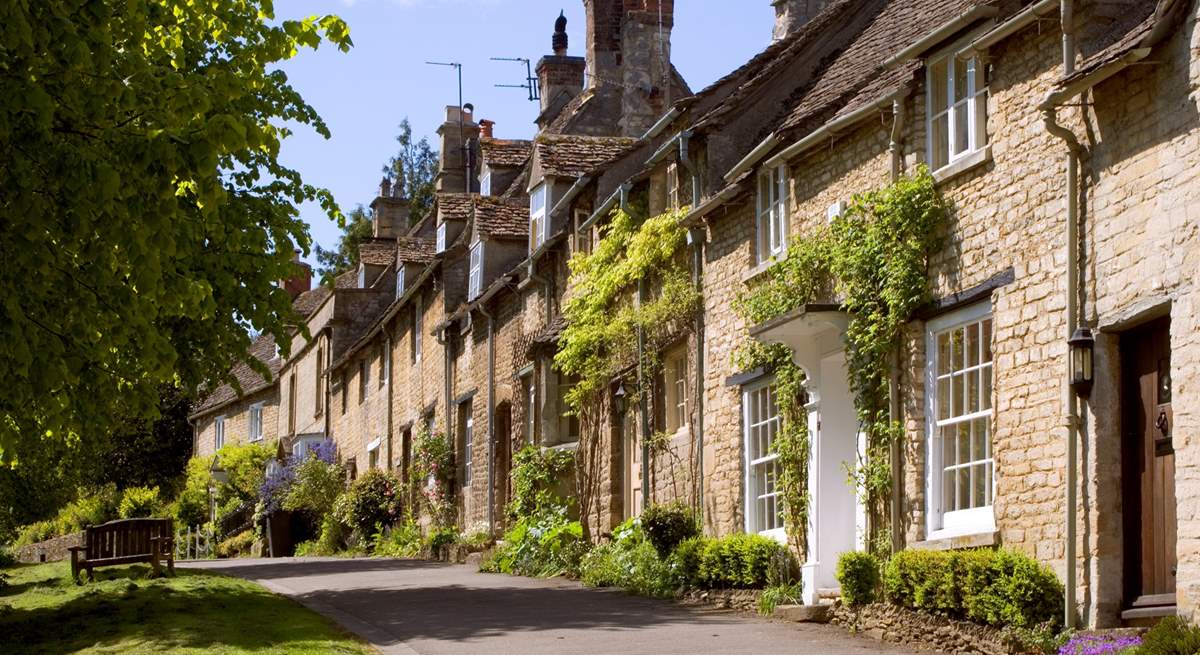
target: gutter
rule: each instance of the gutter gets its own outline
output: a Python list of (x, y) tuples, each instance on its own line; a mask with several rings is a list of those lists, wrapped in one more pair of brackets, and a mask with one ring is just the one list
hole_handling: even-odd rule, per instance
[(835, 137), (838, 132), (863, 120), (881, 109), (892, 108), (897, 100), (902, 100), (909, 95), (911, 88), (910, 84), (904, 84), (895, 90), (884, 95), (864, 106), (850, 113), (834, 119), (823, 125), (808, 135), (765, 161), (762, 166), (769, 168), (781, 164), (825, 140)]
[[(892, 440), (890, 446), (891, 478), (890, 529), (893, 552), (898, 552), (904, 548), (903, 532), (900, 517), (902, 506), (901, 500), (903, 493), (901, 482), (903, 477), (902, 462), (903, 451), (899, 440)], [(903, 172), (904, 146), (903, 134), (907, 113), (907, 98), (911, 90), (910, 85), (902, 85), (892, 100), (892, 125), (890, 133), (891, 178), (893, 183), (899, 180)], [(891, 420), (900, 425), (904, 424), (904, 412), (901, 396), (903, 361), (900, 349), (896, 347), (893, 351), (893, 368), (891, 376), (889, 394), (889, 411)]]
[(995, 17), (999, 13), (999, 9), (992, 5), (979, 5), (968, 10), (921, 37), (882, 64), (882, 69), (891, 69), (903, 62), (915, 58), (940, 43), (950, 38), (960, 31), (968, 27), (982, 19)]
[(563, 210), (568, 207), (578, 194), (592, 181), (592, 177), (586, 175), (581, 177), (571, 186), (567, 192), (550, 210), (547, 216), (557, 215)]
[(489, 528), (489, 532), (494, 535), (496, 531), (495, 506), (496, 473), (495, 468), (495, 422), (496, 416), (495, 401), (495, 319), (482, 303), (477, 308), (487, 319), (487, 356), (488, 360), (487, 399), (488, 433), (488, 508), (487, 512)]
[(781, 139), (777, 133), (772, 133), (741, 160), (728, 172), (723, 176), (727, 183), (731, 183), (744, 173), (752, 169), (756, 163), (775, 147), (780, 143)]
[(1023, 9), (998, 26), (973, 41), (958, 54), (968, 56), (979, 54), (989, 49), (996, 44), (1038, 21), (1046, 14), (1050, 13), (1059, 7), (1061, 0), (1041, 0)]
[(678, 106), (672, 106), (670, 110), (666, 113), (653, 125), (643, 135), (640, 140), (647, 141), (656, 137), (670, 125), (671, 121), (683, 112)]
[[(696, 314), (695, 321), (696, 336), (695, 341), (696, 375), (695, 386), (697, 461), (696, 483), (700, 526), (702, 531), (705, 504), (704, 487), (704, 429), (705, 413), (704, 392), (705, 370), (705, 331), (704, 312), (702, 307)], [(693, 256), (693, 283), (698, 291), (702, 293), (704, 280), (703, 275), (704, 262), (705, 230), (701, 227), (690, 227), (688, 231), (688, 240), (692, 246)], [(679, 161), (692, 176), (692, 208), (699, 204), (700, 194), (700, 172), (690, 156), (689, 147), (692, 131), (684, 131), (677, 137), (679, 144)]]
[(620, 187), (609, 196), (589, 217), (578, 229), (581, 231), (589, 229), (603, 216), (607, 214), (612, 207), (619, 202), (622, 209), (626, 206), (628, 192), (631, 190), (631, 185), (627, 183), (623, 183)]
[(707, 215), (728, 201), (740, 194), (743, 190), (743, 184), (739, 181), (735, 181), (713, 196), (704, 201), (692, 210), (684, 222), (688, 224), (699, 223)]

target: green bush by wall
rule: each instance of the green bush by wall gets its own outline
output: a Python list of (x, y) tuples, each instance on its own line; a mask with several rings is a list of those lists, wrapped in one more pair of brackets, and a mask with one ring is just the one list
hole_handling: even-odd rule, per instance
[(642, 529), (660, 557), (666, 559), (680, 543), (699, 534), (699, 529), (693, 508), (679, 501), (673, 503), (652, 505), (645, 509), (640, 518)]
[(839, 558), (835, 574), (840, 585), (842, 601), (851, 607), (875, 602), (881, 582), (880, 560), (872, 554), (864, 552), (845, 552)]

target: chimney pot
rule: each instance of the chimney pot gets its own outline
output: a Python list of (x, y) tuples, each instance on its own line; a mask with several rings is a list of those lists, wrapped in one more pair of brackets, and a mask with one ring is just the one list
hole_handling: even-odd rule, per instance
[(487, 119), (481, 119), (479, 122), (481, 133), (481, 138), (487, 138), (489, 139), (494, 138), (494, 128), (495, 122)]
[(566, 32), (567, 22), (564, 12), (560, 10), (560, 15), (555, 23), (555, 31), (552, 38), (552, 50), (556, 56), (566, 56), (568, 51), (569, 38)]

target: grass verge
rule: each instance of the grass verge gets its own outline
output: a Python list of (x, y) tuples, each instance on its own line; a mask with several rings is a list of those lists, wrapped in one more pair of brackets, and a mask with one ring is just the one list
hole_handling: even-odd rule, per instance
[(286, 655), (306, 653), (369, 654), (376, 651), (329, 620), (254, 583), (203, 571), (177, 569), (177, 577), (154, 578), (148, 566), (96, 570), (96, 581), (79, 586), (71, 582), (68, 564), (59, 563), (7, 568), (8, 587), (0, 589), (0, 654), (26, 653), (216, 653), (220, 654), (267, 653)]

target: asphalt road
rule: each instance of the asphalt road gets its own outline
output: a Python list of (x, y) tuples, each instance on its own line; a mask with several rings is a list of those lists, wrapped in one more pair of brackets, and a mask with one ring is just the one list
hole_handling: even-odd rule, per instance
[(544, 580), (484, 574), (466, 566), (402, 560), (315, 558), (311, 559), (227, 560), (180, 564), (185, 566), (212, 570), (253, 580), (332, 618), (347, 629), (360, 635), (385, 654), (502, 653), (621, 653), (689, 654), (716, 653), (855, 655), (870, 653), (907, 653), (912, 651), (849, 634), (836, 627), (771, 621), (744, 613), (686, 608), (672, 603), (630, 596), (617, 591), (589, 589), (567, 580)]

